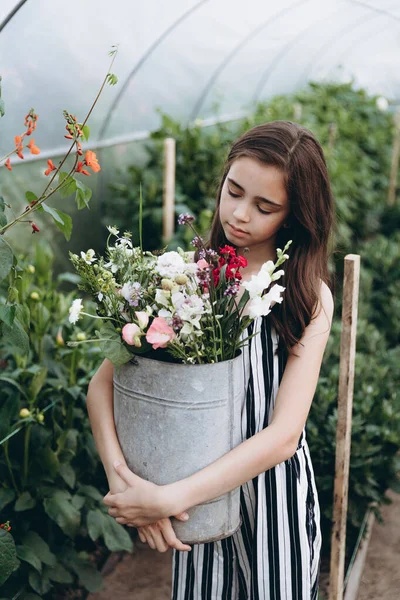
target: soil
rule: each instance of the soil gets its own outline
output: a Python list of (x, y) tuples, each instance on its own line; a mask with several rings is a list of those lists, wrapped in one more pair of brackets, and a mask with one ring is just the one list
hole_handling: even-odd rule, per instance
[[(172, 550), (162, 554), (154, 551), (136, 539), (133, 554), (114, 553), (107, 562), (103, 574), (105, 586), (102, 591), (88, 596), (87, 600), (123, 600), (170, 600), (172, 575)], [(375, 520), (362, 577), (358, 600), (400, 600), (400, 495), (390, 491), (386, 494), (392, 499), (393, 503), (382, 507), (383, 525)], [(328, 599), (328, 578), (329, 564), (326, 562), (322, 564), (320, 584), (320, 599), (324, 600)]]

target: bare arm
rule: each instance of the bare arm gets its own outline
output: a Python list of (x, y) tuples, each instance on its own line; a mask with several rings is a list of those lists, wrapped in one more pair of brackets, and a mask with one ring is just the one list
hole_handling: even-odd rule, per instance
[[(110, 487), (118, 487), (127, 488), (126, 484), (118, 475), (113, 467), (113, 462), (116, 460), (124, 464), (126, 463), (117, 437), (114, 420), (113, 407), (113, 364), (107, 359), (105, 359), (98, 370), (93, 377), (89, 385), (87, 397), (87, 409), (96, 447), (104, 467)], [(117, 491), (123, 491), (121, 488)]]

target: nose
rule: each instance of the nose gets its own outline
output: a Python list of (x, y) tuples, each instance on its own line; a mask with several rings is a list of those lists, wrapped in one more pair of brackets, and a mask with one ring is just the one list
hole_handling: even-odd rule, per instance
[(245, 202), (241, 201), (243, 202), (237, 204), (233, 212), (233, 215), (235, 219), (239, 222), (239, 221), (246, 222), (246, 223), (250, 221), (249, 212), (249, 208), (248, 206)]

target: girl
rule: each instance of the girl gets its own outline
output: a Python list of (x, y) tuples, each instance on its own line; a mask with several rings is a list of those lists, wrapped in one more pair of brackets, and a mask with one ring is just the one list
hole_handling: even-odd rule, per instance
[[(161, 552), (173, 547), (172, 600), (308, 600), (317, 598), (321, 542), (319, 503), (305, 431), (305, 424), (317, 384), (323, 356), (330, 331), (334, 307), (328, 265), (328, 247), (334, 223), (334, 208), (323, 150), (310, 131), (290, 121), (275, 121), (255, 127), (243, 135), (233, 144), (225, 165), (217, 196), (217, 206), (210, 238), (210, 247), (216, 249), (227, 243), (235, 246), (240, 254), (246, 253), (248, 264), (242, 271), (244, 280), (249, 280), (267, 260), (277, 260), (276, 250), (291, 239), (290, 258), (284, 265), (285, 276), (278, 282), (285, 287), (282, 304), (276, 304), (268, 316), (255, 318), (248, 333), (259, 332), (244, 349), (248, 386), (242, 413), (242, 443), (212, 464), (187, 478), (165, 486), (157, 486), (136, 476), (126, 465), (116, 436), (112, 411), (112, 364), (105, 360), (89, 385), (88, 410), (95, 440), (109, 480), (110, 491), (103, 500), (118, 523), (138, 527), (140, 539)], [(186, 545), (176, 538), (169, 518), (172, 514), (183, 520), (187, 509), (220, 496), (240, 486), (242, 524), (238, 531), (228, 538), (213, 543)]]

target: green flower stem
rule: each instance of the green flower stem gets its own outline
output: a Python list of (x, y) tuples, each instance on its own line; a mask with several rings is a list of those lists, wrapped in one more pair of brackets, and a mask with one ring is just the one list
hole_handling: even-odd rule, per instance
[(69, 385), (72, 386), (76, 384), (76, 378), (77, 358), (77, 351), (76, 349), (72, 352), (71, 359), (70, 369), (69, 378)]
[(19, 496), (20, 496), (20, 492), (16, 483), (13, 472), (11, 464), (9, 457), (8, 446), (8, 440), (6, 440), (3, 446), (4, 448), (5, 455), (8, 468), (13, 486), (18, 495)]
[(25, 429), (24, 444), (24, 457), (23, 478), (23, 487), (25, 487), (27, 479), (28, 472), (29, 452), (30, 433), (31, 429), (31, 425), (27, 425)]

